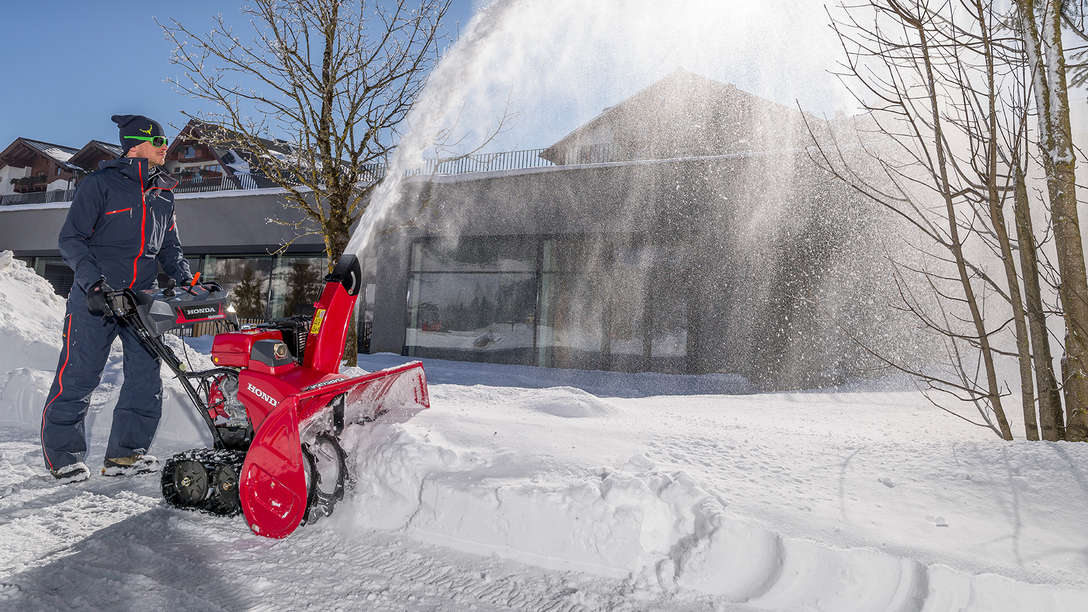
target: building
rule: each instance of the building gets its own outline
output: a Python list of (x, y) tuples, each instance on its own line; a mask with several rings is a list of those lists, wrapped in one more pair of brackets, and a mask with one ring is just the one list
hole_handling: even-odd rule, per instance
[(82, 169), (69, 161), (79, 150), (75, 148), (19, 137), (0, 153), (0, 204), (10, 204), (30, 202), (62, 201), (71, 196), (66, 192), (72, 189)]
[(98, 168), (100, 163), (106, 161), (120, 157), (122, 150), (119, 145), (96, 140), (92, 140), (85, 145), (69, 159), (69, 163), (78, 167), (81, 169), (80, 174), (83, 175), (92, 172)]
[(375, 262), (372, 349), (416, 356), (586, 369), (739, 374), (766, 388), (785, 388), (835, 384), (873, 372), (873, 360), (843, 329), (874, 339), (875, 344), (896, 343), (898, 331), (879, 316), (872, 297), (890, 291), (877, 246), (883, 229), (845, 186), (822, 174), (808, 158), (809, 129), (827, 129), (824, 123), (730, 86), (680, 70), (614, 106), (538, 153), (548, 163), (520, 169), (439, 176), (423, 175), (407, 179), (391, 226), (408, 229), (377, 232), (366, 261)]
[(782, 141), (783, 137), (794, 140), (807, 134), (800, 113), (732, 86), (680, 69), (603, 112), (543, 151), (539, 156), (557, 165), (643, 160), (655, 160), (742, 154), (760, 151), (783, 151), (802, 143)]
[[(391, 213), (361, 253), (367, 285), (360, 301), (361, 324), (374, 326), (366, 349), (420, 356), (584, 369), (739, 374), (766, 388), (808, 387), (841, 382), (871, 373), (873, 364), (843, 330), (846, 326), (877, 344), (898, 342), (899, 332), (873, 312), (873, 296), (888, 292), (875, 249), (881, 229), (843, 186), (822, 175), (808, 159), (806, 117), (734, 87), (680, 71), (615, 105), (545, 149), (474, 156), (394, 177), (402, 183)], [(269, 318), (291, 313), (319, 286), (324, 263), (322, 243), (311, 236), (296, 240), (284, 254), (271, 254), (294, 237), (285, 226), (265, 222), (297, 213), (284, 207), (280, 189), (262, 187), (237, 148), (201, 141), (201, 124), (190, 123), (169, 149), (167, 167), (190, 177), (176, 194), (178, 225), (193, 268), (245, 298), (248, 318)], [(10, 248), (63, 289), (55, 238), (67, 208), (62, 203), (0, 207), (0, 248)]]
[[(192, 118), (172, 142), (167, 152), (166, 169), (179, 179), (179, 193), (274, 187), (272, 183), (257, 170), (250, 167), (251, 156), (246, 150), (244, 137), (229, 130)], [(291, 147), (287, 142), (259, 139), (269, 151), (286, 156), (291, 154)]]

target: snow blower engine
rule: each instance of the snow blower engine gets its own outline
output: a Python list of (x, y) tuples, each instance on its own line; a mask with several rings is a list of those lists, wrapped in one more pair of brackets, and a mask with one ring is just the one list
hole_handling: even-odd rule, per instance
[[(298, 526), (329, 515), (349, 484), (346, 455), (338, 438), (346, 425), (369, 422), (388, 412), (399, 411), (403, 418), (429, 406), (425, 374), (418, 362), (350, 378), (339, 373), (349, 321), (361, 286), (361, 272), (356, 256), (344, 255), (329, 275), (312, 317), (297, 317), (239, 329), (236, 317), (227, 310), (227, 293), (213, 283), (146, 291), (125, 290), (108, 293), (107, 300), (112, 315), (134, 330), (144, 345), (172, 369), (211, 433), (214, 447), (189, 450), (169, 458), (162, 467), (161, 488), (165, 501), (176, 507), (229, 516), (241, 512), (254, 534), (275, 538), (286, 537)], [(232, 331), (215, 335), (212, 348), (213, 369), (190, 373), (161, 337), (171, 329), (213, 321), (225, 322)]]

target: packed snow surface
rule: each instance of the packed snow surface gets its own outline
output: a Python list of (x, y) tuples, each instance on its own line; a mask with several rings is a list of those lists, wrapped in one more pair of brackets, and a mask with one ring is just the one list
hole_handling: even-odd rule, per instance
[[(38, 436), (41, 412), (59, 352), (64, 303), (24, 264), (0, 253), (0, 437), (0, 609), (237, 609), (829, 610), (1081, 610), (1088, 593), (1088, 538), (1081, 515), (1088, 502), (1088, 445), (1005, 441), (931, 407), (918, 393), (881, 391), (752, 394), (738, 377), (584, 372), (426, 360), (432, 406), (405, 422), (380, 421), (344, 432), (357, 483), (333, 516), (277, 542), (253, 536), (240, 519), (223, 519), (167, 508), (159, 498), (157, 478), (109, 479), (95, 475), (88, 482), (58, 486), (42, 466)], [(176, 382), (167, 379), (163, 420), (153, 451), (162, 456), (209, 442)], [(122, 373), (118, 343), (91, 403), (89, 464), (100, 462)], [(169, 340), (196, 368), (208, 365), (208, 339)], [(406, 361), (396, 355), (362, 355), (359, 365), (372, 371)]]

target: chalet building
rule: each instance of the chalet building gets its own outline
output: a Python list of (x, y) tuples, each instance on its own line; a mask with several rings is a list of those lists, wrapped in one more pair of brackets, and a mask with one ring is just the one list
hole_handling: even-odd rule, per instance
[[(366, 286), (359, 302), (362, 350), (439, 358), (586, 369), (739, 375), (762, 388), (792, 388), (837, 383), (872, 374), (874, 363), (843, 331), (846, 327), (876, 350), (902, 341), (903, 333), (874, 311), (890, 291), (875, 249), (883, 231), (849, 191), (816, 170), (805, 151), (807, 132), (801, 113), (730, 86), (680, 70), (608, 109), (545, 149), (476, 155), (406, 173), (392, 211), (361, 253)], [(268, 189), (237, 148), (201, 140), (202, 123), (190, 122), (169, 148), (167, 168), (185, 178), (176, 195), (177, 224), (192, 269), (225, 285), (244, 305), (243, 318), (260, 319), (288, 315), (313, 301), (325, 268), (322, 243), (313, 235), (295, 239), (295, 231), (266, 219), (305, 220), (284, 204), (280, 190)], [(65, 291), (55, 239), (68, 207), (62, 203), (0, 207), (0, 249), (11, 249)]]
[[(198, 119), (191, 119), (171, 144), (167, 152), (166, 161), (167, 170), (180, 180), (180, 192), (195, 191), (213, 191), (223, 189), (237, 189), (268, 188), (274, 185), (256, 170), (251, 170), (249, 155), (245, 152), (241, 137), (229, 130), (208, 124)], [(272, 151), (286, 155), (291, 154), (291, 148), (286, 142), (261, 139), (263, 145)]]
[(73, 187), (81, 168), (71, 163), (70, 159), (79, 150), (74, 148), (21, 137), (19, 137), (0, 153), (0, 196), (10, 202), (26, 201), (32, 199), (23, 194), (33, 194), (50, 192), (58, 194), (56, 201), (64, 200), (64, 193)]
[(92, 140), (72, 156), (69, 162), (74, 165), (80, 168), (83, 175), (88, 174), (98, 169), (100, 163), (119, 158), (123, 152), (119, 145), (96, 140)]

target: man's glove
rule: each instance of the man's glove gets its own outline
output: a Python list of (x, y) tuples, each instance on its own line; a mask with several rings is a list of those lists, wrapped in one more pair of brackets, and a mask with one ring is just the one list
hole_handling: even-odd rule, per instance
[(109, 311), (106, 300), (106, 293), (114, 290), (105, 282), (104, 278), (94, 283), (87, 291), (86, 298), (88, 310), (92, 315), (99, 316), (105, 316)]
[(219, 283), (212, 281), (201, 281), (199, 273), (194, 276), (182, 281), (181, 286), (184, 287), (200, 286), (201, 287), (210, 293), (223, 290)]

